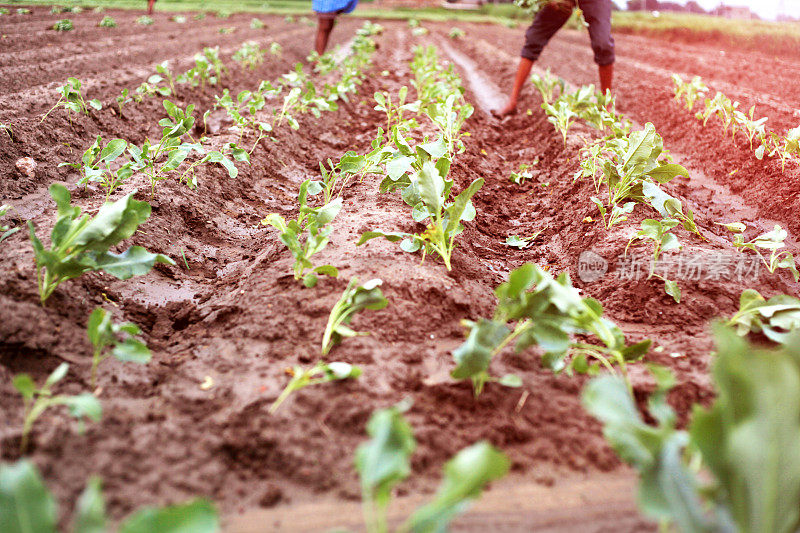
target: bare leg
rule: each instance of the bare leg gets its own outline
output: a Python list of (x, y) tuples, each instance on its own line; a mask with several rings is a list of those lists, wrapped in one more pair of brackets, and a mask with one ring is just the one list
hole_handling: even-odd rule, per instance
[(331, 32), (334, 26), (335, 20), (336, 19), (319, 17), (318, 20), (318, 28), (316, 38), (315, 49), (318, 54), (321, 55), (325, 52)]
[(499, 118), (512, 114), (516, 109), (517, 104), (520, 93), (523, 86), (526, 82), (531, 71), (534, 62), (532, 60), (522, 57), (520, 60), (517, 72), (509, 99), (505, 107), (501, 110), (494, 113)]
[(608, 90), (612, 90), (613, 74), (613, 63), (606, 65), (602, 65), (598, 67), (600, 82), (601, 90), (604, 94)]
[(154, 10), (154, 5), (156, 0), (148, 0), (148, 15), (152, 15)]

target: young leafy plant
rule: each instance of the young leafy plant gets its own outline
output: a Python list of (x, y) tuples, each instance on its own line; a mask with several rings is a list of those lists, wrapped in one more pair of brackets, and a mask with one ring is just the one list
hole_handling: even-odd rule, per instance
[(672, 78), (674, 85), (674, 98), (677, 102), (684, 98), (687, 110), (692, 111), (695, 103), (698, 98), (704, 98), (709, 88), (704, 84), (700, 76), (694, 76), (690, 82), (684, 82), (682, 78), (677, 74), (673, 74)]
[(418, 125), (413, 117), (407, 117), (405, 113), (414, 113), (419, 112), (420, 101), (407, 102), (407, 98), (408, 90), (407, 86), (402, 86), (398, 92), (397, 102), (393, 102), (390, 91), (374, 93), (375, 104), (374, 109), (385, 113), (387, 117), (387, 124), (386, 133), (391, 132), (396, 125), (399, 130), (405, 132)]
[[(355, 463), (360, 475), (362, 491), (362, 503), (366, 528), (369, 533), (387, 533), (389, 529), (387, 517), (387, 510), (395, 486), (411, 474), (410, 458), (417, 446), (412, 430), (402, 414), (408, 407), (403, 404), (374, 412), (367, 425), (367, 432), (372, 438), (358, 447), (355, 456)], [(484, 440), (461, 450), (444, 465), (444, 478), (432, 501), (416, 510), (396, 531), (401, 532), (439, 532), (448, 531), (450, 522), (472, 502), (480, 497), (486, 485), (505, 476), (510, 468), (510, 462), (504, 454)]]
[[(784, 241), (789, 234), (779, 225), (775, 225), (772, 231), (760, 235), (751, 241), (745, 241), (743, 235), (740, 233), (735, 234), (733, 245), (738, 248), (743, 249), (748, 249), (755, 252), (759, 257), (770, 273), (774, 273), (779, 268), (787, 269), (792, 275), (796, 283), (800, 278), (800, 274), (797, 269), (795, 261), (792, 253), (786, 250), (778, 251), (785, 247)], [(769, 252), (769, 256), (762, 255), (762, 250)]]
[(151, 354), (146, 344), (135, 337), (141, 334), (140, 328), (135, 324), (130, 322), (120, 323), (113, 323), (111, 314), (101, 307), (97, 307), (90, 316), (87, 327), (87, 335), (94, 348), (90, 378), (90, 388), (95, 389), (98, 368), (101, 363), (111, 356), (122, 362), (132, 362), (140, 364), (147, 364), (151, 358)]
[(79, 207), (70, 205), (71, 195), (63, 185), (54, 184), (48, 189), (58, 208), (57, 219), (51, 235), (51, 247), (47, 250), (36, 236), (33, 223), (28, 221), (30, 238), (35, 254), (37, 281), (42, 306), (60, 283), (91, 271), (103, 271), (119, 279), (124, 279), (148, 273), (156, 262), (174, 265), (174, 261), (164, 255), (151, 253), (139, 246), (134, 246), (119, 254), (110, 252), (109, 248), (130, 237), (150, 216), (151, 208), (148, 203), (135, 200), (132, 193), (112, 203), (105, 203), (94, 217), (82, 213)]
[(457, 27), (452, 27), (448, 34), (448, 36), (452, 39), (458, 39), (463, 38), (466, 34), (463, 30)]
[(450, 160), (443, 157), (435, 163), (430, 160), (425, 161), (418, 173), (413, 174), (403, 195), (403, 199), (413, 207), (412, 214), (417, 222), (428, 221), (426, 230), (420, 234), (377, 231), (368, 231), (361, 235), (357, 245), (361, 245), (374, 238), (382, 237), (392, 242), (402, 241), (400, 245), (404, 251), (413, 253), (419, 250), (423, 250), (423, 261), (426, 254), (436, 252), (444, 261), (447, 270), (451, 271), (451, 258), (455, 243), (455, 238), (464, 231), (463, 223), (475, 219), (476, 212), (471, 200), (484, 183), (483, 177), (476, 179), (451, 202), (449, 200), (453, 183), (447, 176), (449, 170)]
[(552, 76), (549, 67), (543, 77), (535, 73), (531, 75), (531, 82), (539, 91), (542, 97), (543, 102), (549, 104), (556, 98), (555, 93), (557, 87), (559, 96), (565, 93), (566, 83), (562, 78), (558, 77)]
[[(151, 197), (154, 197), (156, 184), (169, 178), (172, 174), (178, 172), (178, 181), (185, 181), (191, 189), (197, 186), (197, 182), (194, 172), (198, 166), (208, 163), (220, 164), (228, 173), (229, 177), (234, 178), (238, 175), (238, 170), (230, 158), (239, 161), (249, 161), (249, 154), (234, 143), (228, 143), (220, 150), (206, 151), (200, 143), (194, 141), (190, 133), (195, 125), (194, 105), (189, 105), (185, 111), (168, 100), (164, 100), (163, 105), (169, 116), (160, 120), (159, 124), (162, 128), (162, 137), (156, 146), (147, 138), (141, 148), (129, 144), (128, 151), (136, 170), (143, 170), (151, 182)], [(182, 171), (177, 170), (193, 151), (201, 156)], [(183, 140), (188, 137), (189, 142)]]
[[(0, 223), (0, 243), (21, 229), (18, 227), (13, 227), (13, 228), (6, 224)], [(9, 204), (0, 205), (0, 217), (4, 216), (12, 208)]]
[(207, 47), (203, 49), (202, 53), (198, 53), (194, 55), (195, 66), (184, 74), (180, 79), (194, 87), (200, 86), (205, 89), (206, 84), (212, 85), (216, 85), (223, 75), (227, 73), (227, 69), (221, 61), (219, 46), (213, 48)]
[(784, 294), (777, 295), (767, 300), (757, 291), (753, 289), (745, 289), (740, 296), (740, 307), (736, 314), (728, 321), (728, 326), (735, 326), (737, 334), (744, 336), (750, 333), (761, 333), (773, 342), (784, 344), (794, 330), (800, 330), (800, 300)]
[(100, 110), (102, 107), (101, 101), (94, 99), (88, 101), (88, 106), (82, 95), (81, 89), (82, 85), (79, 79), (73, 77), (69, 77), (64, 85), (57, 88), (60, 97), (54, 106), (44, 114), (40, 122), (43, 122), (52, 111), (60, 106), (64, 108), (67, 112), (68, 116), (71, 121), (71, 113), (80, 113), (89, 114), (88, 107), (91, 107), (96, 110)]
[(641, 224), (641, 228), (630, 240), (626, 248), (626, 253), (629, 246), (635, 241), (649, 241), (653, 243), (653, 258), (650, 264), (650, 270), (647, 278), (656, 277), (662, 280), (665, 285), (665, 292), (673, 298), (676, 303), (680, 303), (681, 294), (680, 289), (676, 281), (668, 280), (660, 274), (656, 272), (657, 263), (663, 252), (674, 250), (680, 250), (682, 246), (675, 235), (669, 231), (680, 223), (674, 219), (665, 219), (661, 220), (649, 219), (644, 219)]
[(583, 401), (588, 411), (602, 422), (604, 436), (623, 461), (634, 467), (639, 473), (639, 507), (643, 513), (667, 526), (673, 524), (679, 531), (704, 532), (792, 532), (800, 528), (800, 514), (797, 503), (800, 499), (800, 336), (795, 332), (779, 350), (766, 350), (750, 345), (729, 329), (717, 326), (715, 332), (717, 347), (712, 377), (717, 389), (716, 399), (709, 409), (695, 405), (688, 431), (676, 430), (677, 415), (665, 400), (676, 379), (665, 369), (655, 372), (658, 389), (648, 402), (648, 411), (658, 425), (650, 425), (644, 421), (633, 398), (621, 380), (608, 376), (595, 379), (584, 390)]
[(102, 417), (102, 408), (96, 397), (88, 392), (76, 396), (54, 395), (52, 391), (53, 386), (65, 377), (69, 368), (68, 363), (61, 363), (48, 377), (39, 389), (29, 374), (18, 374), (13, 379), (13, 387), (22, 395), (24, 406), (24, 418), (20, 448), (21, 453), (25, 453), (28, 446), (30, 433), (36, 420), (50, 407), (59, 406), (66, 406), (69, 410), (70, 415), (78, 419), (85, 417), (97, 422)]
[(73, 22), (69, 19), (61, 19), (55, 22), (52, 29), (58, 32), (64, 32), (73, 30), (74, 27)]
[(523, 249), (529, 247), (533, 242), (542, 232), (542, 230), (540, 230), (529, 236), (525, 237), (520, 237), (517, 235), (512, 235), (508, 237), (504, 243), (505, 245), (515, 247), (519, 249)]
[(154, 20), (150, 17), (146, 15), (143, 15), (136, 19), (136, 23), (140, 25), (147, 26), (152, 25), (154, 24)]
[[(581, 297), (579, 291), (573, 287), (566, 272), (555, 278), (536, 264), (526, 264), (510, 273), (508, 281), (498, 286), (495, 292), (498, 302), (493, 318), (476, 322), (464, 321), (470, 330), (466, 341), (452, 353), (457, 367), (450, 374), (456, 379), (471, 379), (476, 396), (480, 394), (486, 382), (498, 382), (507, 386), (521, 386), (521, 380), (513, 374), (494, 379), (489, 372), (490, 361), (513, 341), (518, 354), (531, 346), (540, 346), (544, 352), (542, 363), (555, 372), (597, 373), (601, 365), (613, 372), (616, 364), (627, 380), (627, 363), (641, 359), (649, 349), (651, 341), (647, 340), (627, 346), (624, 334), (617, 325), (602, 316), (602, 306), (594, 299)], [(575, 334), (592, 335), (599, 340), (600, 345), (575, 339)], [(509, 328), (508, 323), (515, 323), (513, 329)]]
[[(7, 533), (56, 533), (61, 530), (58, 526), (58, 511), (56, 501), (43, 482), (35, 465), (26, 459), (13, 464), (0, 466), (0, 531)], [(217, 533), (220, 529), (218, 516), (213, 504), (205, 500), (198, 499), (185, 504), (159, 508), (143, 508), (124, 520), (116, 531), (120, 533), (175, 533), (180, 532), (203, 533)], [(109, 531), (101, 480), (93, 476), (75, 505), (72, 533), (104, 533)]]
[(103, 17), (103, 18), (98, 24), (99, 27), (113, 28), (117, 26), (117, 24), (115, 20), (110, 16), (107, 15)]
[(328, 363), (320, 361), (315, 365), (308, 369), (298, 366), (288, 369), (287, 372), (291, 377), (290, 381), (278, 397), (269, 408), (270, 413), (275, 413), (280, 406), (292, 393), (305, 387), (314, 385), (347, 379), (356, 379), (363, 373), (359, 367), (343, 362), (332, 362)]
[(372, 279), (359, 286), (357, 278), (352, 278), (342, 295), (332, 309), (322, 339), (321, 352), (323, 356), (328, 354), (333, 346), (340, 343), (342, 339), (368, 334), (353, 331), (348, 326), (354, 315), (363, 310), (377, 310), (385, 308), (389, 303), (380, 290), (382, 279)]
[(94, 143), (83, 153), (81, 163), (70, 163), (62, 162), (58, 166), (69, 166), (79, 170), (81, 176), (78, 181), (78, 185), (85, 185), (91, 182), (99, 183), (105, 190), (106, 194), (105, 198), (107, 202), (110, 195), (130, 177), (136, 169), (132, 163), (128, 162), (112, 171), (112, 165), (125, 151), (128, 146), (127, 140), (119, 139), (113, 139), (103, 146), (102, 136), (98, 135)]
[(263, 63), (265, 53), (255, 41), (248, 41), (243, 43), (240, 49), (233, 54), (232, 59), (242, 65), (243, 69), (253, 70)]
[[(322, 190), (321, 184), (307, 180), (301, 184), (298, 196), (299, 210), (298, 219), (287, 222), (281, 215), (273, 213), (263, 219), (261, 224), (273, 226), (280, 231), (280, 239), (287, 247), (295, 258), (294, 271), (295, 280), (301, 280), (307, 288), (314, 287), (318, 280), (317, 274), (327, 275), (333, 277), (338, 277), (338, 269), (331, 265), (324, 265), (315, 267), (311, 261), (311, 257), (326, 247), (333, 229), (330, 224), (342, 208), (342, 199), (338, 198), (320, 207), (315, 208), (308, 206), (308, 196), (319, 194)], [(311, 268), (311, 272), (305, 272)]]

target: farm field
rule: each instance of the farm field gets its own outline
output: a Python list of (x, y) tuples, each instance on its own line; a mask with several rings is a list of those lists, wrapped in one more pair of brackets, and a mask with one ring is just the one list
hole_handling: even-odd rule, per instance
[[(689, 422), (693, 405), (714, 402), (712, 321), (736, 315), (743, 290), (800, 298), (800, 289), (789, 268), (758, 268), (758, 276), (740, 276), (735, 265), (760, 256), (733, 246), (735, 234), (721, 224), (744, 223), (747, 242), (780, 226), (787, 231), (784, 250), (800, 254), (800, 156), (757, 158), (743, 133), (733, 138), (715, 115), (705, 124), (674, 97), (672, 76), (701, 76), (705, 85), (769, 119), (766, 126), (782, 135), (800, 124), (800, 59), (617, 34), (616, 109), (638, 131), (651, 122), (674, 162), (689, 172), (659, 184), (694, 219), (673, 229), (690, 264), (729, 261), (710, 274), (677, 276), (680, 298), (666, 294), (664, 280), (631, 275), (625, 258), (652, 256), (651, 244), (630, 243), (645, 220), (666, 218), (642, 201), (610, 228), (592, 198), (607, 194), (588, 177), (575, 180), (585, 144), (603, 134), (578, 118), (563, 135), (552, 125), (533, 84), (524, 89), (518, 113), (501, 121), (492, 117), (513, 77), (525, 29), (458, 22), (465, 36), (451, 38), (452, 23), (424, 22), (427, 33), (390, 19), (354, 40), (365, 20), (342, 16), (331, 37), (337, 49), (317, 73), (305, 62), (316, 30), (303, 19), (239, 13), (223, 18), (155, 13), (152, 25), (136, 24), (141, 12), (114, 10), (60, 14), (38, 6), (18, 15), (16, 3), (0, 23), (0, 205), (10, 205), (0, 224), (21, 229), (0, 242), (0, 457), (5, 464), (28, 456), (59, 503), (59, 525), (71, 524), (75, 503), (92, 475), (101, 477), (110, 522), (117, 523), (143, 506), (177, 504), (200, 496), (215, 503), (224, 531), (362, 529), (359, 474), (352, 462), (373, 412), (403, 402), (416, 442), (409, 478), (401, 482), (391, 521), (397, 524), (440, 486), (443, 465), (460, 450), (484, 439), (508, 456), (511, 471), (455, 522), (455, 530), (656, 531), (659, 525), (636, 511), (636, 471), (623, 464), (580, 399), (591, 376), (545, 368), (539, 347), (521, 351), (499, 347), (491, 362), (490, 376), (517, 376), (506, 385), (490, 380), (477, 396), (471, 382), (450, 377), (468, 329), (462, 322), (496, 317), (496, 290), (514, 270), (533, 263), (549, 274), (568, 273), (581, 298), (595, 298), (631, 345), (652, 339), (642, 361), (621, 365), (640, 409), (661, 385), (644, 362), (671, 369), (676, 381), (667, 396), (681, 428)], [(409, 102), (417, 99), (423, 52), (430, 45), (439, 65), (451, 65), (465, 89), (463, 99), (431, 101), (475, 109), (449, 142), (427, 149), (449, 159), (454, 198), (478, 183), (448, 264), (438, 253), (407, 252), (383, 237), (358, 244), (365, 231), (423, 233), (402, 195), (387, 191), (385, 162), (331, 187), (331, 203), (341, 197), (341, 210), (333, 213), (329, 243), (312, 257), (313, 266), (332, 265), (339, 275), (296, 280), (295, 260), (273, 225), (299, 217), (298, 193), (322, 178), (319, 163), (337, 162), (350, 150), (362, 156), (386, 140), (387, 114), (374, 108), (376, 91), (395, 98), (406, 85)], [(62, 209), (50, 196), (52, 183), (65, 184), (73, 205), (94, 216), (105, 202), (131, 197), (151, 205), (151, 214), (114, 252), (136, 245), (169, 258), (126, 280), (96, 270), (59, 284), (42, 305), (27, 220), (47, 248)], [(98, 182), (79, 184), (82, 157), (99, 135), (141, 146), (174, 126), (191, 104), (196, 118), (179, 142), (201, 143), (221, 156), (182, 174), (197, 152), (157, 183), (138, 170), (107, 195)], [(92, 393), (102, 406), (102, 419), (78, 422), (62, 408), (49, 408), (23, 436), (26, 407), (12, 380), (25, 372), (39, 385), (64, 362), (70, 370), (54, 389), (60, 395)], [(120, 322), (134, 322), (153, 356), (146, 365), (107, 359), (94, 372), (86, 322), (99, 306)], [(565, 91), (597, 81), (587, 34), (565, 29), (551, 41), (535, 68), (566, 80)], [(332, 309), (353, 278), (363, 283), (378, 277), (387, 306), (354, 314), (350, 327), (367, 335), (344, 338), (323, 357), (319, 348)], [(194, 85), (177, 81), (170, 93), (133, 100), (134, 92), (165, 60), (175, 75), (197, 67), (196, 53), (216, 46), (222, 70)], [(270, 117), (270, 131), (238, 133), (217, 96), (257, 90), (264, 79), (274, 83), (258, 113)], [(299, 389), (273, 410), (295, 367), (311, 368), (320, 360), (357, 365), (362, 375)], [(358, 55), (360, 76), (334, 106), (312, 99), (309, 111), (287, 111), (286, 94), (293, 88), (342, 86), (343, 65)], [(75, 112), (53, 107), (68, 77), (80, 79), (84, 100), (97, 99), (102, 108)], [(408, 108), (417, 123), (400, 130), (414, 146), (437, 138), (441, 131), (425, 114)], [(251, 70), (233, 58), (248, 40), (260, 45), (264, 56)], [(73, 20), (73, 31), (50, 30), (60, 17)], [(114, 17), (116, 28), (97, 27), (103, 16)], [(321, 194), (308, 196), (312, 208), (324, 204)], [(432, 158), (410, 148), (407, 158)], [(18, 162), (27, 156), (36, 163), (34, 170)], [(132, 101), (117, 100), (126, 88)], [(165, 98), (179, 110), (164, 109)]]

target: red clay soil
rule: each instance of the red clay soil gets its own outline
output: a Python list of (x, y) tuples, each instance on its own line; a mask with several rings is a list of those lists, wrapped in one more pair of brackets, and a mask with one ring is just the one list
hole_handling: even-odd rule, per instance
[[(155, 357), (147, 367), (106, 362), (99, 375), (103, 419), (78, 433), (76, 423), (57, 410), (46, 413), (35, 426), (30, 454), (61, 503), (64, 521), (90, 474), (102, 475), (111, 515), (116, 519), (145, 504), (166, 504), (204, 495), (218, 503), (227, 524), (234, 514), (265, 507), (287, 507), (325, 498), (356, 500), (361, 496), (351, 459), (371, 412), (408, 397), (414, 401), (408, 416), (418, 441), (413, 478), (400, 486), (403, 494), (432, 491), (444, 463), (457, 449), (486, 438), (511, 456), (515, 481), (549, 486), (577, 473), (590, 480), (621, 465), (602, 438), (599, 424), (581, 409), (579, 395), (586, 378), (555, 375), (541, 368), (538, 355), (505, 353), (492, 364), (493, 372), (521, 375), (523, 390), (490, 385), (476, 401), (469, 384), (451, 381), (452, 351), (464, 338), (460, 320), (490, 316), (495, 304), (493, 288), (526, 261), (571, 273), (575, 285), (600, 302), (633, 342), (650, 337), (659, 348), (646, 358), (673, 368), (680, 383), (670, 398), (685, 420), (692, 402), (710, 402), (708, 325), (712, 318), (734, 314), (741, 291), (749, 285), (767, 295), (799, 292), (787, 276), (762, 273), (756, 282), (716, 280), (682, 282), (683, 301), (676, 305), (656, 280), (623, 281), (613, 274), (588, 284), (577, 277), (578, 256), (589, 249), (615, 264), (640, 220), (654, 215), (639, 206), (629, 222), (606, 231), (591, 200), (593, 184), (573, 181), (579, 137), (593, 132), (577, 125), (566, 148), (539, 108), (539, 98), (527, 89), (520, 114), (501, 123), (479, 111), (468, 121), (467, 151), (457, 157), (451, 172), (460, 188), (480, 176), (487, 182), (474, 200), (478, 215), (462, 235), (449, 274), (436, 258), (419, 259), (382, 240), (354, 246), (365, 229), (414, 230), (406, 205), (395, 196), (377, 194), (378, 176), (348, 186), (330, 244), (318, 258), (340, 268), (340, 279), (324, 279), (308, 290), (291, 278), (292, 258), (273, 230), (258, 224), (271, 211), (294, 217), (298, 184), (317, 175), (319, 161), (368, 148), (385, 117), (372, 110), (372, 93), (408, 85), (412, 46), (440, 42), (448, 27), (431, 25), (432, 36), (414, 37), (405, 23), (385, 23), (373, 66), (357, 97), (318, 119), (303, 117), (299, 131), (278, 128), (275, 142), (263, 141), (235, 180), (216, 167), (201, 170), (196, 191), (168, 180), (157, 191), (151, 218), (129, 242), (176, 258), (177, 266), (160, 265), (146, 276), (122, 282), (96, 273), (62, 284), (43, 308), (39, 305), (30, 243), (22, 230), (0, 245), (0, 410), (0, 457), (17, 460), (23, 405), (11, 386), (11, 376), (26, 371), (40, 381), (63, 360), (73, 364), (58, 392), (85, 392), (91, 351), (85, 333), (87, 317), (98, 304), (141, 327)], [(197, 103), (200, 116), (225, 86), (236, 92), (280, 76), (306, 55), (314, 29), (263, 15), (267, 30), (251, 30), (247, 14), (178, 25), (159, 13), (151, 28), (132, 25), (138, 13), (110, 11), (119, 28), (95, 29), (97, 13), (72, 15), (77, 30), (60, 35), (46, 29), (59, 17), (37, 7), (32, 15), (0, 18), (0, 33), (9, 35), (0, 56), (0, 123), (11, 123), (14, 136), (0, 135), (0, 196), (16, 208), (5, 218), (18, 225), (31, 218), (40, 236), (50, 235), (55, 211), (46, 189), (53, 182), (67, 183), (76, 202), (89, 212), (101, 206), (101, 191), (76, 186), (77, 174), (57, 163), (78, 160), (97, 134), (139, 142), (158, 133), (162, 107), (156, 100), (126, 106), (121, 116), (111, 104), (121, 89), (138, 85), (165, 59), (179, 72), (203, 46), (219, 45), (232, 74), (205, 91), (180, 89), (177, 104)], [(708, 242), (681, 231), (679, 236), (692, 254), (734, 253), (717, 221), (743, 220), (761, 228), (769, 218), (797, 232), (797, 165), (780, 174), (775, 162), (758, 162), (743, 145), (721, 140), (713, 125), (704, 129), (670, 99), (669, 72), (699, 73), (724, 83), (730, 97), (772, 102), (770, 123), (789, 124), (793, 93), (759, 82), (759, 73), (733, 78), (739, 59), (700, 48), (682, 59), (675, 45), (636, 37), (619, 37), (619, 108), (641, 124), (650, 120), (693, 175), (667, 188), (691, 207)], [(313, 387), (294, 394), (274, 416), (266, 411), (287, 381), (285, 367), (314, 363), (329, 310), (352, 276), (383, 279), (388, 308), (356, 317), (353, 327), (373, 334), (344, 341), (328, 357), (362, 366), (360, 380)], [(450, 42), (500, 84), (509, 83), (523, 30), (463, 24), (469, 38)], [(588, 44), (576, 34), (564, 33), (553, 41), (540, 62), (574, 83), (594, 82)], [(55, 102), (54, 89), (69, 74), (86, 81), (84, 95), (104, 101), (104, 109), (69, 121), (59, 109), (40, 125), (39, 116)], [(241, 41), (280, 42), (285, 52), (253, 72), (243, 71), (229, 58)], [(604, 520), (603, 529), (621, 531), (651, 528), (628, 511)], [(509, 234), (526, 235), (543, 230), (531, 247), (520, 251), (502, 244)], [(511, 171), (538, 158), (531, 180), (520, 186), (508, 182)], [(22, 156), (32, 156), (39, 164), (35, 178), (24, 177), (13, 165)], [(643, 399), (653, 385), (641, 368), (632, 371), (636, 394)], [(337, 43), (346, 41), (361, 21), (344, 18), (333, 34)], [(136, 190), (138, 199), (149, 200), (149, 184), (134, 178), (115, 197)], [(768, 62), (752, 61), (762, 77), (781, 76)], [(219, 27), (236, 27), (233, 34), (218, 34)], [(211, 141), (227, 140), (224, 128)], [(213, 388), (199, 387), (210, 376)]]

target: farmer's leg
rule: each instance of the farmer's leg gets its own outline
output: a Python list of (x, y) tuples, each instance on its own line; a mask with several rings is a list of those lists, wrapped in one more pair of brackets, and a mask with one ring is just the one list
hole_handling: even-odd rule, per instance
[(601, 90), (604, 92), (612, 88), (613, 76), (613, 65), (615, 61), (615, 43), (611, 33), (611, 0), (579, 0), (579, 5), (589, 26), (589, 31), (592, 48), (594, 52), (594, 59), (598, 66)]
[(315, 49), (320, 56), (325, 52), (331, 32), (335, 23), (335, 14), (326, 14), (320, 13), (318, 16), (318, 28), (316, 38)]
[(151, 15), (153, 14), (154, 8), (154, 4), (156, 0), (148, 0), (148, 14)]
[(517, 72), (507, 105), (496, 114), (501, 117), (512, 113), (516, 107), (520, 92), (527, 80), (533, 65), (550, 39), (568, 20), (572, 12), (572, 7), (569, 3), (565, 5), (548, 4), (539, 11), (531, 25), (526, 32), (526, 40), (521, 52), (521, 57)]

